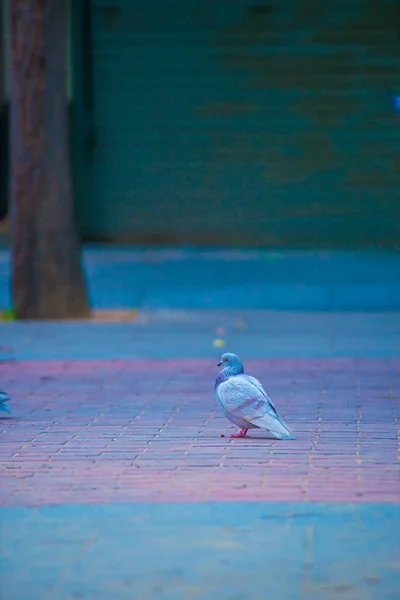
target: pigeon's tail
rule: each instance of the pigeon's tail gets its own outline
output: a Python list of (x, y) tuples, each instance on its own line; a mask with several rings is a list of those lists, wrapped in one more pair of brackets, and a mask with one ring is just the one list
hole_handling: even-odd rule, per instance
[(8, 395), (6, 393), (2, 392), (0, 392), (0, 412), (5, 412), (9, 414), (11, 413), (11, 407), (6, 403), (11, 400), (10, 399)]
[(285, 438), (283, 439), (295, 439), (292, 429), (288, 426), (286, 422), (280, 417), (279, 416), (279, 421), (280, 423), (291, 437)]
[(270, 432), (274, 435), (276, 439), (283, 440), (293, 440), (296, 438), (295, 437), (292, 432), (291, 434), (289, 431), (281, 432), (270, 430)]
[(296, 439), (292, 431), (286, 423), (279, 417), (272, 420), (269, 418), (264, 424), (262, 419), (257, 420), (257, 426), (268, 430), (276, 439), (285, 440), (291, 440)]

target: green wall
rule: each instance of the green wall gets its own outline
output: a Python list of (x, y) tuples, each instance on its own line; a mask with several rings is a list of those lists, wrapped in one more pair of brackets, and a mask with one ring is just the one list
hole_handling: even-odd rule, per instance
[(387, 89), (399, 77), (398, 44), (399, 4), (396, 0), (276, 1), (264, 5), (242, 0), (116, 0), (111, 4), (102, 0), (92, 0), (90, 7), (90, 37), (88, 18), (76, 47), (91, 48), (91, 60), (85, 63), (87, 70), (76, 74), (84, 99), (74, 98), (82, 113), (77, 116), (78, 134), (85, 142), (75, 168), (81, 169), (79, 208), (80, 229), (87, 238), (122, 242), (278, 246), (388, 246), (398, 242), (400, 217), (400, 119), (392, 112)]

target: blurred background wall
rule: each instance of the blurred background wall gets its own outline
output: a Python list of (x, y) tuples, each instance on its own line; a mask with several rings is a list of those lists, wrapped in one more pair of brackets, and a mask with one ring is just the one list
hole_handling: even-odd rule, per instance
[(400, 121), (391, 107), (388, 89), (399, 81), (400, 3), (396, 0), (104, 0), (71, 1), (70, 50), (71, 143), (78, 215), (81, 232), (85, 239), (135, 243), (194, 244), (299, 247), (391, 247), (399, 241), (400, 215)]

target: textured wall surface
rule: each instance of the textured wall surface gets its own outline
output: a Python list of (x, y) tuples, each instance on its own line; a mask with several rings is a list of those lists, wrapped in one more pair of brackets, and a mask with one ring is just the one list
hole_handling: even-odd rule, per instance
[(94, 109), (96, 132), (93, 209), (84, 216), (83, 230), (90, 235), (136, 241), (175, 243), (259, 244), (299, 246), (352, 244), (377, 246), (394, 242), (399, 235), (400, 209), (400, 123), (389, 104), (388, 89), (398, 78), (398, 28), (400, 9), (396, 0), (317, 1), (273, 0), (268, 3), (244, 0), (117, 0), (111, 5), (104, 0), (92, 0)]

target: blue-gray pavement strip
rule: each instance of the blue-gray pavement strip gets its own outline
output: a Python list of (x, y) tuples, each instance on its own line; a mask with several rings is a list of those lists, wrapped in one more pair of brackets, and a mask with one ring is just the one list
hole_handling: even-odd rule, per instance
[[(169, 311), (140, 311), (137, 322), (113, 323), (66, 322), (0, 322), (0, 360), (20, 360), (121, 359), (214, 358), (227, 350), (235, 352), (244, 358), (292, 357), (317, 358), (352, 357), (380, 358), (400, 356), (400, 313), (339, 313), (270, 311)], [(225, 346), (214, 346), (218, 339), (224, 340)]]
[[(223, 309), (227, 307), (239, 309), (270, 309), (339, 311), (343, 310), (368, 311), (400, 311), (400, 251), (329, 251), (324, 252), (255, 250), (165, 249), (110, 247), (92, 247), (84, 248), (84, 261), (91, 303), (94, 308), (127, 308), (158, 309), (162, 308)], [(4, 249), (0, 254), (0, 309), (6, 309), (11, 306), (10, 283), (10, 254)]]
[(183, 600), (198, 598), (205, 600), (261, 600), (273, 597), (288, 600), (318, 599), (375, 600), (397, 600), (400, 587), (400, 553), (399, 548), (400, 506), (387, 504), (231, 503), (186, 504), (70, 505), (33, 508), (2, 508), (1, 513), (1, 532), (0, 595), (2, 600), (94, 599)]

